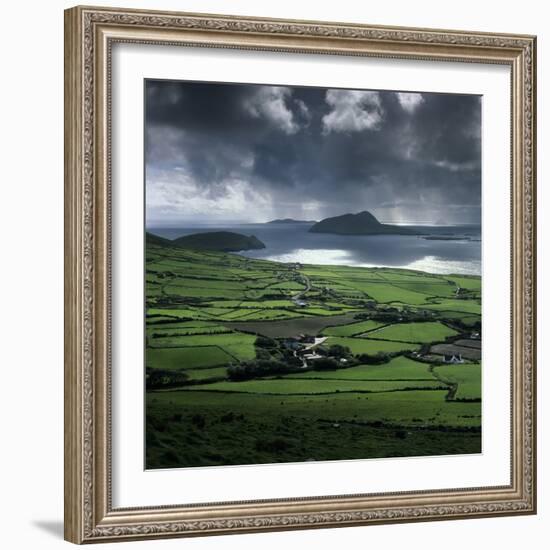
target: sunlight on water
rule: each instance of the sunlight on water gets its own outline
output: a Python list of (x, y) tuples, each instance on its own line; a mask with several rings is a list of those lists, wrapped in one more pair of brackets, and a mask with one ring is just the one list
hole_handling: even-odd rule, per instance
[(352, 253), (345, 250), (321, 249), (314, 250), (308, 249), (295, 249), (283, 254), (269, 255), (262, 256), (263, 259), (286, 263), (292, 263), (297, 262), (307, 264), (334, 265), (344, 265), (358, 267), (388, 267), (409, 269), (427, 272), (437, 274), (456, 274), (481, 275), (481, 261), (456, 261), (442, 259), (434, 256), (428, 256), (410, 263), (402, 265), (386, 265), (362, 262), (357, 260)]
[[(383, 267), (412, 269), (437, 274), (466, 274), (481, 275), (481, 228), (477, 226), (448, 226), (442, 227), (424, 226), (420, 228), (426, 238), (414, 235), (369, 235), (347, 236), (309, 232), (309, 224), (250, 224), (225, 227), (207, 227), (208, 231), (230, 231), (248, 235), (253, 235), (265, 244), (265, 248), (243, 251), (239, 253), (244, 256), (287, 263), (297, 262), (306, 264), (337, 265), (357, 267)], [(184, 235), (205, 231), (205, 226), (182, 228), (152, 228), (151, 232), (170, 239), (174, 239)]]
[(404, 267), (408, 269), (418, 270), (438, 274), (456, 274), (481, 275), (481, 261), (461, 261), (443, 260), (433, 256), (426, 256), (425, 258), (415, 261)]
[(323, 249), (295, 249), (286, 253), (273, 255), (269, 255), (262, 257), (265, 259), (279, 262), (288, 263), (298, 262), (308, 264), (337, 265), (354, 265), (361, 266), (361, 264), (354, 262), (353, 254), (345, 250)]

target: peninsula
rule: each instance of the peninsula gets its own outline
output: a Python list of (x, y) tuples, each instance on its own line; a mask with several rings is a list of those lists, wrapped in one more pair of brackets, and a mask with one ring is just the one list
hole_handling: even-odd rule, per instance
[(384, 235), (388, 234), (401, 235), (420, 235), (421, 232), (406, 227), (380, 223), (373, 214), (367, 211), (363, 211), (356, 214), (346, 214), (334, 217), (326, 218), (314, 224), (309, 230), (309, 232), (316, 233), (326, 233), (344, 235)]
[(198, 250), (228, 252), (235, 252), (247, 250), (261, 249), (265, 248), (265, 244), (253, 235), (249, 236), (238, 233), (225, 231), (219, 231), (215, 232), (209, 232), (197, 233), (184, 236), (171, 240), (149, 233), (146, 234), (147, 243), (163, 246), (174, 246), (182, 248)]

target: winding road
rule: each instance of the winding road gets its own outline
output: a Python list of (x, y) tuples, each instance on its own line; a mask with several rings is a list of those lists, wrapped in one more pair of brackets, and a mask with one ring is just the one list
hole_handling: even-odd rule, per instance
[(300, 277), (302, 281), (306, 286), (305, 290), (300, 291), (291, 298), (294, 302), (296, 302), (300, 300), (304, 297), (307, 292), (311, 290), (311, 283), (309, 279), (306, 275), (303, 274), (298, 272)]

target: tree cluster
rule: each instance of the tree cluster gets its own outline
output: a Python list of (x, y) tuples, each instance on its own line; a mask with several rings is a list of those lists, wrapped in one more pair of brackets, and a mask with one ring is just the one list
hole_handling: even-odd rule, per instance
[(268, 360), (259, 359), (259, 360), (248, 361), (237, 365), (231, 365), (227, 371), (229, 379), (235, 381), (241, 381), (273, 375), (284, 374), (297, 371), (297, 368), (284, 362), (272, 359)]

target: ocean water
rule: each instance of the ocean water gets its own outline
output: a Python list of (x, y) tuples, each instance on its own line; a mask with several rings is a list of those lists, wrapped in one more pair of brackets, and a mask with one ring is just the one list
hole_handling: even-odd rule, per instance
[(481, 227), (472, 225), (452, 226), (406, 226), (422, 232), (423, 236), (386, 235), (364, 236), (346, 236), (308, 232), (309, 224), (237, 224), (221, 226), (203, 225), (180, 227), (147, 227), (148, 231), (160, 236), (171, 239), (197, 232), (216, 231), (231, 231), (255, 236), (266, 245), (265, 249), (239, 252), (247, 257), (284, 262), (372, 267), (391, 267), (412, 269), (439, 274), (462, 274), (481, 275)]

